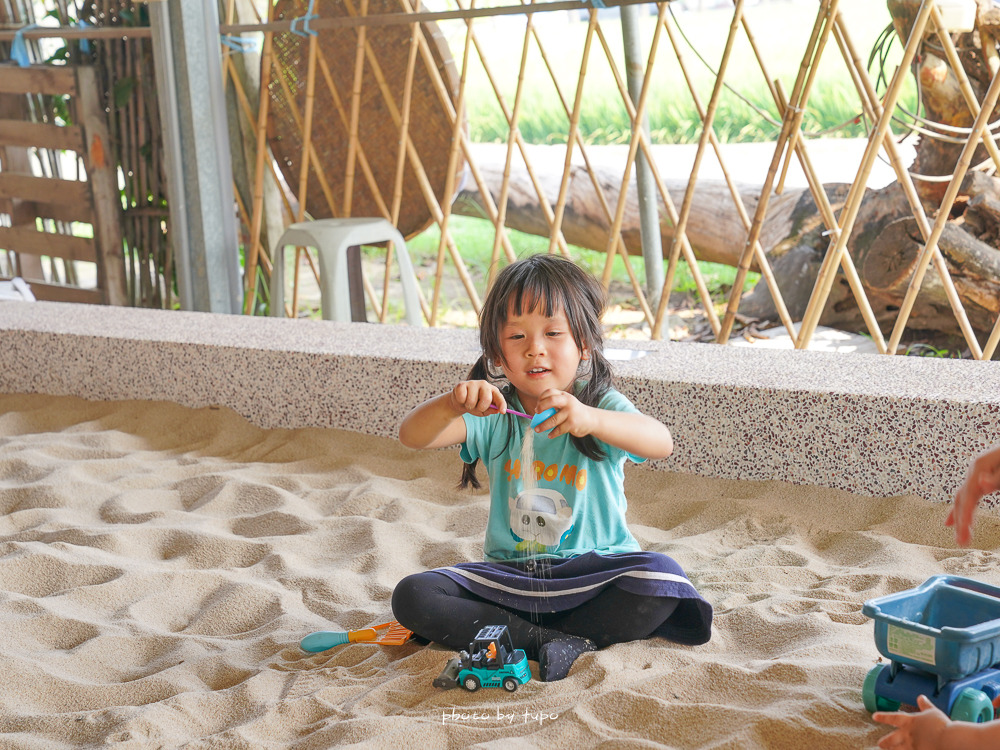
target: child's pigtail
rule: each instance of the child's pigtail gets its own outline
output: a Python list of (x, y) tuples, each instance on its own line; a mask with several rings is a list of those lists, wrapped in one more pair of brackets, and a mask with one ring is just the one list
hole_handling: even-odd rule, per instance
[(460, 489), (466, 489), (470, 487), (475, 490), (481, 489), (481, 484), (476, 475), (476, 468), (479, 462), (477, 458), (474, 462), (464, 464), (459, 485)]
[[(614, 386), (614, 376), (610, 363), (605, 357), (600, 346), (591, 350), (589, 375), (576, 395), (579, 401), (588, 406), (596, 407), (604, 395)], [(571, 436), (571, 441), (578, 450), (592, 460), (599, 461), (605, 458), (606, 454), (594, 437), (589, 435), (582, 438)]]

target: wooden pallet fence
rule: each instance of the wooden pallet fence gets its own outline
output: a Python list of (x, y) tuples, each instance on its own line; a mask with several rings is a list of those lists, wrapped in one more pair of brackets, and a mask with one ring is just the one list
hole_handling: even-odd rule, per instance
[[(54, 66), (4, 67), (0, 82), (0, 213), (9, 216), (9, 226), (0, 220), (0, 247), (16, 259), (15, 267), (29, 284), (36, 298), (43, 300), (128, 305), (117, 170), (113, 162), (105, 115), (93, 69), (88, 67)], [(68, 264), (83, 262), (96, 264), (97, 288), (88, 288), (70, 283), (57, 283), (39, 273), (41, 263), (28, 261), (44, 258)], [(83, 167), (79, 180), (41, 174), (26, 156), (32, 151), (73, 152)], [(71, 124), (33, 121), (23, 104), (25, 97), (67, 96)], [(69, 230), (76, 225), (91, 225), (92, 237), (78, 236)]]

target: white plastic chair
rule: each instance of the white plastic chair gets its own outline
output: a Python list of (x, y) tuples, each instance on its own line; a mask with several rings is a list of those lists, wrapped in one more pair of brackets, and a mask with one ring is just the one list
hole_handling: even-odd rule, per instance
[(337, 321), (366, 320), (360, 277), (354, 280), (353, 294), (357, 303), (352, 318), (352, 281), (348, 262), (349, 248), (389, 241), (393, 242), (401, 280), (406, 323), (417, 326), (422, 324), (416, 276), (402, 235), (388, 220), (381, 218), (334, 218), (295, 223), (288, 226), (276, 245), (271, 278), (271, 316), (284, 317), (284, 269), (285, 247), (290, 246), (314, 247), (318, 250), (322, 319)]

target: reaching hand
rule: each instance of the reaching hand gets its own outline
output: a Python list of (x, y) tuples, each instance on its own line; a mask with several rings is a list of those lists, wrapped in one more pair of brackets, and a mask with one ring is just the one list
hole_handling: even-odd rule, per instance
[(1000, 490), (1000, 445), (978, 456), (973, 462), (966, 479), (956, 493), (953, 506), (944, 525), (955, 527), (956, 542), (965, 547), (970, 542), (973, 517), (979, 502), (984, 496)]
[(940, 750), (942, 735), (947, 726), (951, 723), (945, 714), (931, 703), (924, 695), (920, 695), (917, 700), (920, 713), (892, 712), (875, 712), (872, 717), (875, 721), (896, 727), (896, 729), (880, 739), (877, 745), (881, 748), (898, 748), (902, 750)]

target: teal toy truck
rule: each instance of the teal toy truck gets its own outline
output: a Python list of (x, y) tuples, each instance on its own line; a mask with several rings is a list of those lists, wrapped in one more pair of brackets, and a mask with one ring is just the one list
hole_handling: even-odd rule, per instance
[(458, 656), (450, 660), (439, 677), (434, 680), (434, 687), (448, 689), (460, 686), (471, 692), (483, 687), (502, 687), (509, 692), (515, 692), (520, 684), (527, 683), (531, 677), (527, 658), (523, 649), (514, 649), (507, 626), (485, 626), (479, 632), (467, 651), (461, 651)]
[(981, 723), (993, 720), (996, 708), (1000, 708), (1000, 589), (972, 579), (937, 574), (915, 588), (868, 601), (861, 611), (874, 620), (876, 648), (890, 662), (875, 665), (865, 678), (862, 689), (863, 703), (869, 711), (896, 711), (902, 705), (915, 706), (921, 693), (953, 720)]

